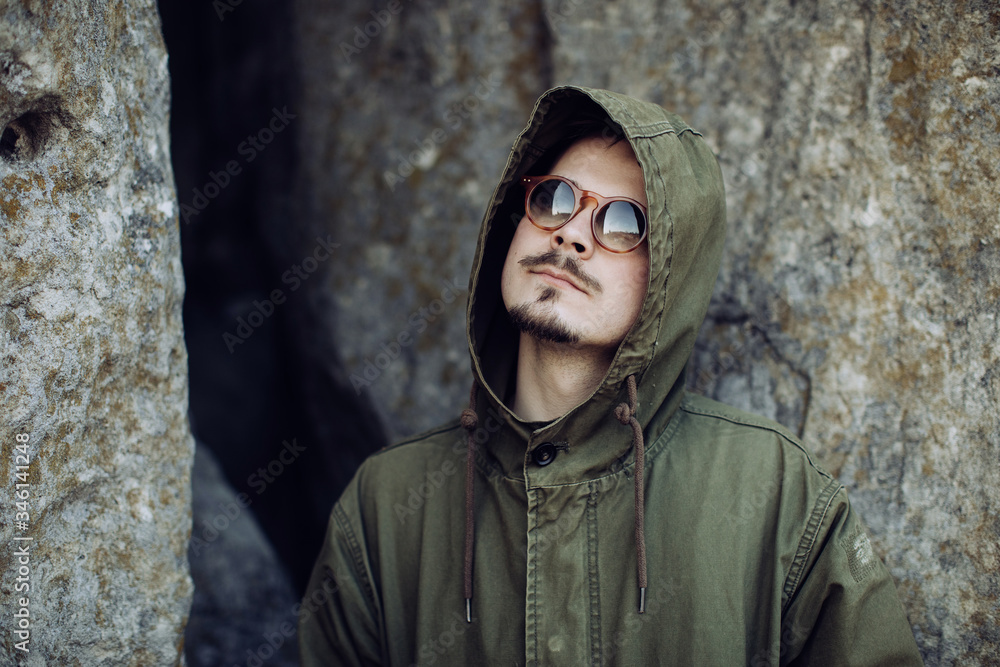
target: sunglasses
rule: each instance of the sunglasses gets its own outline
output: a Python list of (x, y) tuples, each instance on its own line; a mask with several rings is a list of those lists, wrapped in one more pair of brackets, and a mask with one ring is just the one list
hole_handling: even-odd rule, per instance
[(597, 243), (608, 251), (616, 253), (627, 253), (639, 246), (646, 237), (648, 228), (645, 207), (636, 200), (623, 197), (604, 197), (592, 191), (583, 190), (564, 178), (552, 175), (522, 177), (521, 182), (525, 189), (525, 211), (528, 218), (536, 227), (546, 231), (553, 231), (560, 228), (582, 210), (584, 199), (593, 199), (597, 205), (591, 216), (592, 232)]

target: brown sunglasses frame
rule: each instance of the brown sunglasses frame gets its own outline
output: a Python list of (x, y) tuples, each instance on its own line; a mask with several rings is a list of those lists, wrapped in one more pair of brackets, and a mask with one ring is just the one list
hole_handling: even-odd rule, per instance
[[(601, 247), (610, 252), (618, 254), (624, 254), (632, 251), (639, 247), (648, 235), (649, 223), (648, 212), (645, 206), (636, 200), (625, 197), (605, 197), (595, 192), (579, 188), (564, 177), (553, 175), (542, 175), (538, 176), (521, 176), (521, 184), (525, 189), (525, 198), (524, 203), (525, 215), (536, 228), (549, 232), (557, 230), (564, 226), (578, 214), (584, 207), (583, 201), (588, 198), (594, 200), (596, 205), (591, 214), (591, 231), (594, 239)], [(600, 240), (596, 228), (596, 220), (597, 212), (601, 210), (607, 205), (617, 201), (623, 201), (632, 204), (642, 211), (645, 219), (645, 223), (642, 236), (634, 246), (626, 250), (618, 250), (608, 246)], [(544, 227), (534, 220), (530, 214), (530, 196), (536, 186), (549, 180), (557, 180), (569, 186), (574, 194), (575, 200), (575, 208), (571, 215), (562, 223), (554, 227)]]

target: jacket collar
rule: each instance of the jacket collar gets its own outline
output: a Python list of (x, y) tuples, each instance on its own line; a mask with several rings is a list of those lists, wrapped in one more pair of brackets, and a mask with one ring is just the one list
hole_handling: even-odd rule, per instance
[[(579, 410), (547, 423), (529, 423), (518, 418), (486, 388), (480, 387), (477, 399), (480, 431), (479, 466), (484, 471), (524, 482), (529, 488), (555, 486), (583, 483), (629, 470), (634, 463), (631, 428), (615, 419), (614, 409), (628, 398), (623, 394), (617, 404), (609, 403), (606, 413), (595, 410)], [(683, 398), (684, 390), (682, 381), (665, 402), (647, 419), (643, 419), (643, 407), (639, 408), (639, 419), (649, 424), (644, 431), (648, 442), (652, 443), (666, 427)], [(535, 450), (549, 443), (556, 448), (555, 459), (542, 467), (535, 460)]]

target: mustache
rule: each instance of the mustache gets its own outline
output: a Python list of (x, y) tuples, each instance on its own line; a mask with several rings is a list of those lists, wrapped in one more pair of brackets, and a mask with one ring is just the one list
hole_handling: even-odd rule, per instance
[(543, 253), (524, 257), (518, 263), (528, 269), (546, 265), (562, 270), (574, 277), (592, 292), (597, 293), (604, 292), (601, 283), (585, 272), (581, 266), (580, 261), (564, 254), (560, 263), (560, 253), (554, 249)]

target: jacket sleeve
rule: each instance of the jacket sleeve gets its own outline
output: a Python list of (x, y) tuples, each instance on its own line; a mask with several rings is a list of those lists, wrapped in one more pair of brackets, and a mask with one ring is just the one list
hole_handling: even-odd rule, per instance
[(783, 607), (780, 665), (923, 665), (910, 625), (897, 595), (891, 575), (874, 551), (862, 521), (852, 509), (843, 486), (836, 484), (836, 492), (822, 496), (814, 507), (785, 584), (785, 591), (788, 595)]
[(364, 536), (357, 496), (358, 480), (356, 476), (333, 509), (323, 547), (316, 562), (299, 613), (299, 644), (302, 667), (337, 666), (366, 666), (382, 664), (379, 604), (375, 592), (371, 567), (365, 555)]

